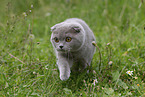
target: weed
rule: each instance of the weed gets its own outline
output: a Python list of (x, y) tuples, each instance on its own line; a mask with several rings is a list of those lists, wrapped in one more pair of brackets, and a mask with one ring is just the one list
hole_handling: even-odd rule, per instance
[[(70, 0), (31, 0), (27, 0), (23, 1), (17, 0), (12, 1), (10, 0), (3, 0), (0, 4), (1, 7), (0, 12), (0, 69), (0, 96), (8, 97), (11, 96), (18, 96), (25, 97), (34, 96), (38, 97), (59, 96), (90, 96), (94, 97), (101, 96), (109, 96), (113, 97), (124, 96), (145, 96), (145, 60), (145, 29), (144, 31), (145, 23), (145, 8), (143, 0), (122, 0), (118, 1), (112, 0)], [(95, 35), (96, 39), (95, 45), (97, 46), (95, 54), (92, 61), (92, 65), (88, 68), (90, 73), (87, 73), (87, 69), (83, 72), (76, 73), (72, 72), (70, 78), (66, 81), (61, 81), (59, 78), (59, 73), (57, 68), (55, 55), (53, 51), (53, 48), (50, 42), (50, 27), (59, 22), (72, 17), (76, 17), (85, 20), (90, 27), (93, 31)]]

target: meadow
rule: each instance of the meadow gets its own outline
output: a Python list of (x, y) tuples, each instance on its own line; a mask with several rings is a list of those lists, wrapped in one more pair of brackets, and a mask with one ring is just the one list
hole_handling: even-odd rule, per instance
[[(0, 97), (69, 97), (128, 97), (145, 97), (145, 1), (141, 0), (0, 0), (0, 69)], [(56, 59), (53, 48), (51, 44), (50, 39), (51, 33), (50, 28), (57, 23), (61, 22), (68, 18), (72, 18), (74, 17), (83, 19), (87, 23), (94, 33), (96, 38), (96, 43), (97, 45), (95, 54), (93, 58), (89, 73), (83, 72), (76, 75), (72, 73), (70, 78), (66, 81), (61, 81), (59, 77), (59, 72), (56, 63)]]

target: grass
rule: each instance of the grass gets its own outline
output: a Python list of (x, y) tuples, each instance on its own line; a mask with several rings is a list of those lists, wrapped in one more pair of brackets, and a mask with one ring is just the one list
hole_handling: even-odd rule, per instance
[[(0, 96), (5, 97), (28, 97), (35, 96), (33, 97), (64, 96), (84, 96), (82, 97), (89, 96), (95, 97), (100, 96), (106, 97), (131, 96), (145, 96), (145, 28), (145, 3), (140, 0), (47, 0), (24, 0), (26, 1), (18, 0), (3, 0), (0, 4), (1, 8), (0, 9), (0, 54)], [(51, 33), (50, 28), (55, 24), (61, 22), (65, 19), (75, 17), (85, 20), (90, 27), (93, 31), (96, 37), (96, 41), (101, 53), (101, 67), (99, 72), (100, 57), (99, 52), (96, 47), (96, 52), (93, 58), (92, 63), (91, 72), (87, 74), (84, 71), (80, 74), (76, 75), (72, 73), (70, 79), (66, 81), (61, 81), (59, 78), (59, 72), (56, 65), (56, 60), (50, 40)], [(129, 71), (133, 71), (133, 75), (130, 75), (125, 72)]]

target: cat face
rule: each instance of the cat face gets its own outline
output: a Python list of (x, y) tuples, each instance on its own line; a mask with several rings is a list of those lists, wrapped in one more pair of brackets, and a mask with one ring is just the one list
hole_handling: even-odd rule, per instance
[(71, 52), (79, 50), (83, 44), (85, 40), (85, 36), (83, 30), (79, 25), (73, 24), (75, 25), (71, 24), (66, 24), (68, 23), (64, 24), (62, 22), (59, 26), (59, 24), (56, 24), (56, 25), (52, 27), (52, 30), (51, 41), (55, 49), (59, 52)]

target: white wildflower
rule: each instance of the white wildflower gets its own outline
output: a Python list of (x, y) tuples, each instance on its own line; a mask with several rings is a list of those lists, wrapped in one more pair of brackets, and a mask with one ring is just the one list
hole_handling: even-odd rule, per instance
[(96, 72), (97, 71), (93, 70), (93, 74), (96, 74)]
[(108, 47), (110, 44), (111, 43), (107, 43)]
[(31, 8), (33, 8), (33, 4), (32, 3)]
[(37, 74), (34, 70), (33, 74)]
[(130, 92), (126, 93), (129, 95), (132, 95), (132, 93)]
[(108, 64), (111, 65), (112, 65), (113, 62), (111, 61), (110, 60)]
[(30, 33), (29, 38), (33, 40), (35, 38), (34, 34), (31, 34)]
[(23, 12), (23, 14), (26, 18), (27, 15), (26, 12)]
[(97, 79), (96, 78), (93, 82), (93, 83), (95, 87), (96, 83), (98, 83)]
[(130, 71), (125, 72), (131, 76), (132, 74), (133, 76), (133, 71), (132, 71), (128, 70)]

